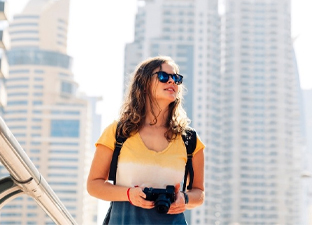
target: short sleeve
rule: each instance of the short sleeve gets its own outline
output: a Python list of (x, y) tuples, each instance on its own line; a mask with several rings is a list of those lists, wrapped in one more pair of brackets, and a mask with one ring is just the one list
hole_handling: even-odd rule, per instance
[(196, 134), (197, 138), (196, 147), (193, 154), (194, 156), (199, 150), (200, 152), (200, 150), (205, 148), (205, 146), (201, 140), (197, 132), (197, 136)]
[(110, 124), (110, 125), (105, 128), (102, 134), (98, 140), (95, 144), (96, 147), (99, 144), (103, 145), (111, 149), (112, 150), (114, 150), (115, 144), (115, 137), (117, 126), (117, 120)]

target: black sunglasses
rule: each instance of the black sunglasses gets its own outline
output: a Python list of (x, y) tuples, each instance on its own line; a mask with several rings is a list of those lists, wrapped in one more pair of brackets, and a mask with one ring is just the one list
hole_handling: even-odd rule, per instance
[(170, 76), (173, 79), (174, 83), (178, 85), (182, 84), (183, 78), (183, 76), (179, 74), (169, 74), (163, 71), (158, 71), (151, 75), (157, 74), (158, 76), (159, 81), (163, 83), (167, 83), (169, 79)]

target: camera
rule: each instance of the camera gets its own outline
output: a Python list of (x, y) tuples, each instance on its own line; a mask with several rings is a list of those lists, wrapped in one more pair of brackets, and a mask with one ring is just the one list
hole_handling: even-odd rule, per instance
[(146, 195), (146, 200), (153, 201), (155, 202), (155, 207), (157, 212), (162, 214), (166, 214), (168, 211), (170, 207), (171, 203), (173, 203), (175, 200), (175, 187), (172, 185), (167, 185), (166, 189), (146, 188), (145, 187), (143, 191)]

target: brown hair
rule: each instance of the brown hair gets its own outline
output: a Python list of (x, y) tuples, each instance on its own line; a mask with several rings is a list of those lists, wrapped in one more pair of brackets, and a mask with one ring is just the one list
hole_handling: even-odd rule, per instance
[[(121, 109), (118, 129), (117, 134), (121, 136), (128, 137), (137, 132), (143, 126), (146, 115), (146, 100), (150, 101), (150, 105), (153, 106), (153, 102), (157, 103), (151, 96), (149, 88), (151, 85), (152, 74), (155, 69), (159, 68), (161, 69), (162, 64), (167, 63), (173, 66), (177, 74), (179, 69), (176, 63), (168, 56), (157, 56), (159, 57), (150, 58), (140, 63), (137, 67), (133, 74), (128, 91), (128, 93)], [(187, 117), (186, 113), (182, 106), (182, 102), (183, 98), (182, 93), (183, 87), (181, 83), (179, 90), (178, 95), (175, 101), (169, 104), (168, 115), (166, 123), (167, 130), (165, 136), (168, 141), (175, 139), (177, 135), (183, 133), (190, 121)], [(154, 120), (152, 125), (157, 123), (157, 114), (156, 116), (152, 107), (151, 110), (151, 111), (154, 116)]]

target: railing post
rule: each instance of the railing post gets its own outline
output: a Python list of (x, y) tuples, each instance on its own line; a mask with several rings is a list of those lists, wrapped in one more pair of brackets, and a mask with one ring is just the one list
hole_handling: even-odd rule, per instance
[(45, 180), (41, 175), (25, 152), (19, 144), (1, 117), (0, 118), (0, 162), (4, 165), (10, 174), (11, 175), (0, 180), (0, 209), (9, 201), (23, 193), (32, 197), (51, 218), (56, 224), (63, 225), (72, 224), (76, 225), (76, 223), (65, 207)]

